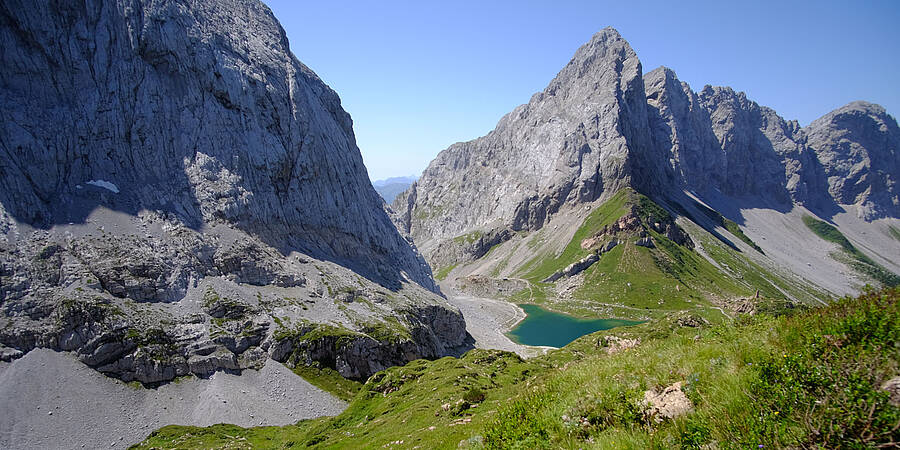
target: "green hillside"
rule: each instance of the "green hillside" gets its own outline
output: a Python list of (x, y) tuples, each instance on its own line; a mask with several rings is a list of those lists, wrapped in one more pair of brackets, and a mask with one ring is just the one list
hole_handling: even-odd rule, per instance
[[(343, 414), (282, 427), (242, 428), (225, 424), (206, 428), (169, 426), (157, 431), (136, 448), (713, 448), (874, 448), (900, 442), (900, 410), (881, 386), (900, 372), (900, 289), (891, 289), (840, 300), (824, 308), (787, 310), (775, 307), (716, 326), (693, 328), (684, 315), (672, 315), (636, 326), (594, 333), (544, 356), (524, 361), (511, 352), (472, 350), (459, 359), (421, 360), (372, 375)], [(645, 392), (679, 383), (692, 408), (683, 415), (662, 420), (643, 402)], [(636, 346), (610, 353), (608, 336), (640, 340)]]
[[(757, 296), (778, 300), (793, 299), (808, 303), (816, 303), (816, 298), (825, 297), (817, 289), (755, 263), (746, 255), (726, 244), (689, 220), (676, 221), (674, 216), (647, 197), (630, 189), (623, 189), (599, 207), (594, 208), (584, 220), (564, 249), (558, 253), (545, 244), (551, 231), (541, 230), (529, 239), (527, 250), (534, 256), (513, 271), (513, 276), (529, 281), (529, 287), (511, 296), (512, 301), (542, 304), (551, 308), (584, 317), (610, 316), (629, 319), (659, 318), (672, 311), (692, 310), (708, 320), (716, 322), (726, 319), (728, 304)], [(552, 274), (588, 256), (597, 246), (583, 249), (582, 242), (591, 237), (599, 239), (599, 246), (615, 238), (620, 244), (600, 255), (600, 260), (583, 272), (583, 282), (565, 299), (553, 294), (554, 284), (542, 282)], [(674, 227), (691, 235), (691, 242), (676, 243), (664, 234), (658, 224)], [(640, 225), (624, 231), (605, 232), (613, 223), (630, 217), (638, 217)], [(636, 245), (641, 236), (648, 236), (653, 242), (652, 248)], [(496, 264), (505, 268), (508, 261), (500, 260)]]

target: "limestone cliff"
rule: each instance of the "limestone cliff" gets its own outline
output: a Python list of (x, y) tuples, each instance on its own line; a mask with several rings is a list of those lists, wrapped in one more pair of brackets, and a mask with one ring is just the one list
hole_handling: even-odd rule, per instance
[(598, 33), (575, 53), (573, 58), (544, 90), (502, 118), (495, 129), (487, 135), (472, 141), (455, 144), (439, 154), (409, 191), (397, 199), (393, 206), (404, 229), (426, 248), (438, 241), (456, 237), (471, 231), (534, 230), (544, 225), (563, 205), (596, 200), (631, 184), (650, 187), (657, 172), (642, 169), (654, 164), (647, 124), (644, 89), (640, 62), (629, 44), (614, 29), (608, 28)]
[[(6, 325), (0, 339), (6, 360), (38, 346), (76, 351), (87, 364), (126, 379), (164, 381), (179, 375), (253, 366), (284, 333), (275, 332), (323, 322), (360, 337), (382, 325), (402, 338), (404, 350), (370, 362), (344, 354), (336, 343), (317, 353), (326, 364), (341, 361), (344, 374), (361, 377), (380, 367), (414, 358), (439, 356), (466, 337), (461, 314), (437, 295), (428, 265), (392, 225), (367, 177), (349, 117), (335, 92), (292, 55), (284, 32), (268, 8), (257, 0), (120, 1), (66, 2), (9, 0), (0, 3), (0, 273), (0, 305)], [(376, 335), (357, 347), (397, 347), (384, 333)], [(226, 315), (212, 305), (221, 297), (234, 312)]]
[(860, 214), (868, 218), (887, 217), (900, 217), (900, 129), (896, 120), (879, 105), (859, 101), (853, 102), (827, 114), (804, 128), (809, 148), (814, 151), (823, 168), (823, 173), (827, 180), (828, 192), (838, 203), (860, 205)]
[[(580, 49), (544, 90), (502, 118), (493, 131), (480, 138), (450, 146), (436, 157), (417, 182), (391, 206), (399, 228), (409, 234), (434, 266), (446, 268), (484, 256), (494, 245), (546, 226), (553, 216), (566, 214), (579, 223), (587, 211), (626, 186), (680, 211), (694, 202), (686, 194), (713, 205), (732, 220), (744, 223), (739, 210), (761, 208), (786, 213), (799, 206), (828, 218), (852, 206), (865, 220), (898, 216), (898, 128), (895, 120), (876, 105), (856, 102), (831, 113), (804, 128), (730, 88), (706, 86), (698, 92), (679, 80), (671, 69), (661, 67), (644, 75), (636, 53), (615, 30), (608, 28), (597, 33)], [(716, 225), (700, 220), (710, 229)], [(555, 225), (568, 228), (568, 222)]]

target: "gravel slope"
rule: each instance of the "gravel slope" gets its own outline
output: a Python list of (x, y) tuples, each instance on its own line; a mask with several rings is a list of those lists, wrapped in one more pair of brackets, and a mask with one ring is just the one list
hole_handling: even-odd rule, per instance
[(77, 361), (69, 355), (45, 349), (36, 349), (12, 363), (0, 363), (0, 449), (125, 448), (144, 439), (151, 431), (170, 424), (206, 426), (219, 423), (233, 423), (241, 426), (264, 425), (282, 425), (313, 417), (338, 414), (346, 407), (345, 403), (306, 382), (279, 363), (269, 360), (261, 371), (246, 370), (239, 376), (218, 372), (208, 379), (195, 379), (164, 385), (156, 389), (136, 388), (105, 376)]

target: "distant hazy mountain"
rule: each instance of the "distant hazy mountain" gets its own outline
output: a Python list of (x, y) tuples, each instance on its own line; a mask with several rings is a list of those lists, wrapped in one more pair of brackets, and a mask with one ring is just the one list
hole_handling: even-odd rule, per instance
[(392, 177), (385, 179), (373, 181), (372, 183), (376, 190), (387, 203), (392, 203), (396, 196), (405, 191), (419, 178), (415, 176), (404, 176), (402, 177)]

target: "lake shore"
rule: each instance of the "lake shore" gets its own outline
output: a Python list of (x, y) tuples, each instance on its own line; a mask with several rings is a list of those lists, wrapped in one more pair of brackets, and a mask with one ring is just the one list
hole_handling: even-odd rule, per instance
[(525, 311), (517, 305), (506, 301), (474, 296), (459, 292), (448, 285), (441, 284), (442, 291), (446, 294), (448, 302), (460, 309), (466, 322), (466, 329), (475, 341), (475, 348), (495, 349), (514, 352), (525, 358), (541, 355), (554, 348), (523, 345), (514, 342), (505, 334), (527, 317)]

